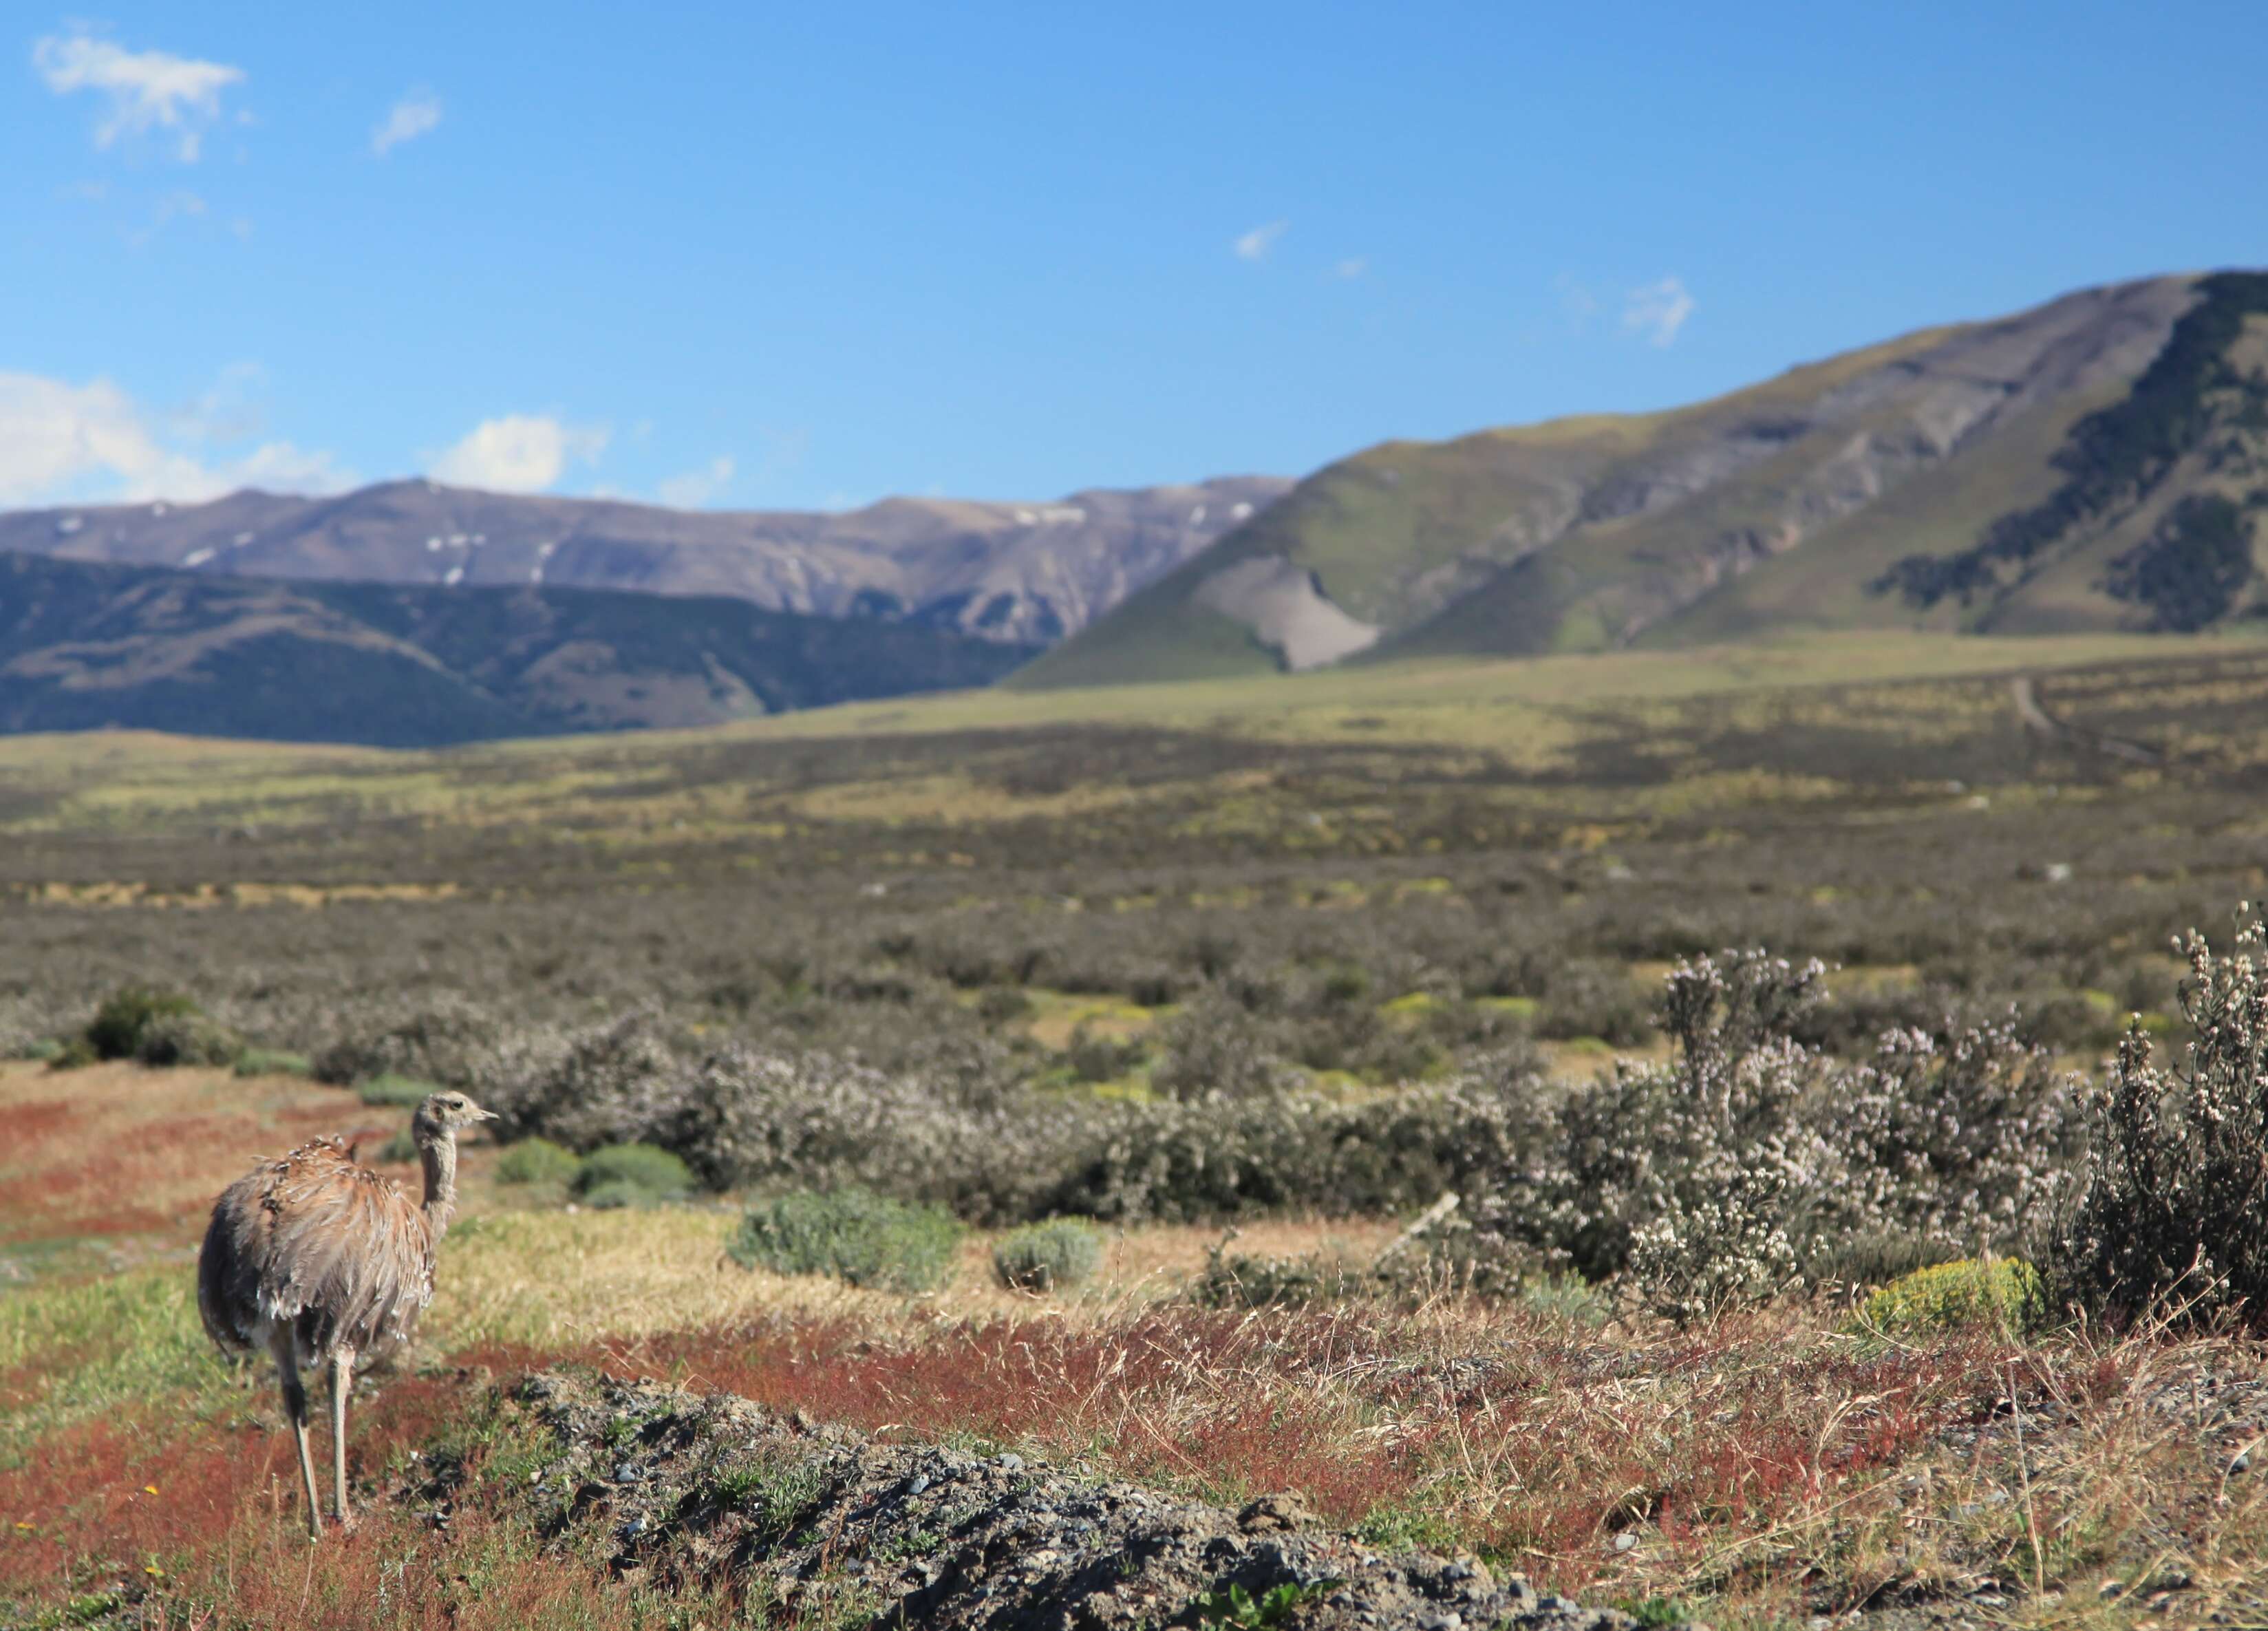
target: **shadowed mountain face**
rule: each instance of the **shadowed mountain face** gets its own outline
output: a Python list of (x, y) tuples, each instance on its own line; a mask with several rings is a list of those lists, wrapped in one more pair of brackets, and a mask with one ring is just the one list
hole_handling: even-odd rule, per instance
[(1334, 464), (1019, 675), (1016, 684), (1071, 684), (1261, 671), (1382, 656), (1597, 650), (1721, 641), (1788, 629), (1902, 626), (1999, 631), (2199, 628), (2247, 614), (2264, 598), (2253, 556), (2268, 506), (2268, 275), (2159, 278), (2082, 292), (2007, 320), (1927, 330), (1813, 365), (1720, 399), (1656, 415), (1569, 419), (1433, 443), (1387, 443)]
[(208, 504), (72, 507), (0, 514), (0, 550), (237, 576), (423, 585), (581, 587), (683, 595), (727, 595), (772, 609), (907, 622), (1019, 645), (1057, 641), (1259, 512), (1291, 485), (1275, 477), (1231, 477), (1189, 485), (1082, 492), (1050, 505), (896, 498), (848, 513), (681, 512), (627, 503), (483, 493), (416, 480), (385, 483), (328, 499), (243, 491)]
[(1035, 648), (932, 627), (770, 612), (737, 600), (526, 587), (472, 588), (280, 582), (0, 553), (0, 732), (128, 727), (203, 734), (410, 747), (559, 732), (703, 725), (823, 704), (988, 683), (1031, 655)]

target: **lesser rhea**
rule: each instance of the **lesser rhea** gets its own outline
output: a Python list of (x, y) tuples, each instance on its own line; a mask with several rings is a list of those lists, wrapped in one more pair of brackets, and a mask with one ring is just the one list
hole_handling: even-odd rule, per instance
[(206, 1331), (225, 1353), (269, 1352), (276, 1364), (284, 1406), (292, 1425), (307, 1502), (310, 1535), (320, 1538), (322, 1521), (309, 1441), (305, 1370), (328, 1369), (331, 1394), (335, 1505), (342, 1528), (352, 1530), (346, 1481), (345, 1408), (357, 1355), (373, 1355), (402, 1342), (432, 1295), (437, 1250), (455, 1207), (456, 1135), (460, 1128), (496, 1118), (460, 1092), (441, 1092), (427, 1096), (416, 1110), (411, 1131), (425, 1174), (422, 1206), (389, 1178), (357, 1163), (338, 1138), (320, 1138), (257, 1168), (228, 1187), (215, 1206), (198, 1263), (198, 1306)]

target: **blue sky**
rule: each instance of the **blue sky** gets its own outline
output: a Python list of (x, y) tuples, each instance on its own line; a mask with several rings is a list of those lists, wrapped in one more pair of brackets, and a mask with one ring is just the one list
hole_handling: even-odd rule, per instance
[(900, 491), (1018, 498), (1248, 470), (1298, 474), (1377, 439), (1686, 401), (1924, 323), (2007, 312), (2081, 284), (2168, 269), (2268, 262), (2268, 8), (2255, 4), (1998, 5), (1184, 6), (258, 6), (114, 4), (94, 23), (15, 8), (14, 71), (0, 74), (0, 505), (210, 494), (244, 482), (300, 490), (424, 471), (471, 484), (759, 507), (843, 506)]

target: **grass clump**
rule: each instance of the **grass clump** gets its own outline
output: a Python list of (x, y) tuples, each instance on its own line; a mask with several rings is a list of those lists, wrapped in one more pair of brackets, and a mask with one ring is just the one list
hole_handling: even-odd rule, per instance
[(43, 1056), (49, 1070), (68, 1071), (85, 1067), (99, 1062), (100, 1057), (84, 1034), (60, 1040)]
[(414, 1108), (426, 1097), (441, 1090), (436, 1083), (418, 1078), (388, 1072), (363, 1081), (357, 1090), (361, 1102), (366, 1105), (401, 1108)]
[(234, 1061), (234, 1074), (241, 1078), (276, 1074), (306, 1077), (310, 1074), (311, 1061), (306, 1054), (288, 1051), (254, 1047), (246, 1049)]
[(1961, 1259), (1914, 1271), (1879, 1288), (1867, 1298), (1860, 1312), (1867, 1326), (1896, 1336), (1942, 1331), (1976, 1324), (1995, 1324), (2018, 1332), (2036, 1327), (2043, 1318), (2047, 1307), (2043, 1280), (2031, 1265), (2019, 1258)]
[(995, 1244), (993, 1255), (994, 1272), (1004, 1288), (1046, 1293), (1083, 1282), (1092, 1277), (1100, 1262), (1103, 1244), (1102, 1233), (1091, 1224), (1077, 1219), (1057, 1218), (1013, 1229)]
[(668, 1198), (635, 1183), (622, 1179), (614, 1179), (595, 1185), (581, 1192), (581, 1204), (595, 1210), (637, 1209), (653, 1206)]
[(1358, 1266), (1334, 1254), (1314, 1254), (1291, 1257), (1226, 1253), (1220, 1244), (1209, 1249), (1207, 1266), (1193, 1284), (1189, 1294), (1199, 1305), (1215, 1309), (1244, 1310), (1341, 1303), (1377, 1291), (1379, 1283)]
[(572, 1152), (549, 1139), (535, 1137), (516, 1142), (505, 1149), (497, 1162), (497, 1176), (500, 1182), (520, 1185), (572, 1184), (582, 1169), (582, 1160)]
[[(576, 1167), (573, 1184), (587, 1205), (618, 1206), (675, 1199), (688, 1194), (694, 1187), (693, 1173), (683, 1160), (672, 1152), (652, 1145), (632, 1143), (603, 1147), (583, 1158)], [(623, 1196), (622, 1192), (636, 1192), (636, 1200)]]
[(737, 1262), (787, 1274), (829, 1274), (853, 1285), (914, 1293), (932, 1289), (946, 1277), (961, 1233), (958, 1221), (939, 1208), (895, 1200), (862, 1189), (849, 1188), (823, 1192), (805, 1191), (784, 1195), (749, 1211), (727, 1251)]

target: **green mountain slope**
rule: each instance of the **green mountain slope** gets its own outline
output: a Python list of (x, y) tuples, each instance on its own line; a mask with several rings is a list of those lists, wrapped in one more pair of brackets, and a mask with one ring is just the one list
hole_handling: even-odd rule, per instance
[(2268, 505), (2268, 276), (2242, 273), (2152, 279), (2081, 292), (2006, 320), (1931, 329), (1805, 366), (1723, 398), (1660, 414), (1568, 419), (1432, 443), (1388, 443), (1340, 461), (1015, 677), (1020, 686), (1104, 683), (1424, 654), (1517, 653), (1699, 644), (1796, 629), (1909, 627), (2011, 632), (2203, 627), (2246, 613), (2261, 594), (2250, 552)]
[(739, 600), (554, 588), (438, 588), (365, 584), (293, 584), (0, 553), (0, 732), (133, 727), (197, 734), (428, 747), (495, 737), (656, 726), (692, 726), (836, 702), (986, 684), (1030, 655), (1033, 649), (921, 626), (767, 612)]

